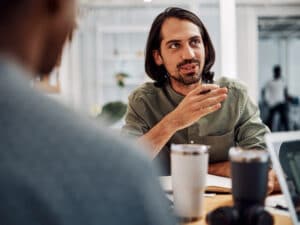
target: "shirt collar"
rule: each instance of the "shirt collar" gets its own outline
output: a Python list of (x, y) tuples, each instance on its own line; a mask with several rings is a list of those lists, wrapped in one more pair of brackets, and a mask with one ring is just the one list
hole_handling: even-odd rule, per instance
[(166, 89), (169, 95), (174, 102), (177, 103), (181, 102), (182, 100), (185, 96), (178, 93), (172, 88), (170, 82), (167, 82), (166, 87)]

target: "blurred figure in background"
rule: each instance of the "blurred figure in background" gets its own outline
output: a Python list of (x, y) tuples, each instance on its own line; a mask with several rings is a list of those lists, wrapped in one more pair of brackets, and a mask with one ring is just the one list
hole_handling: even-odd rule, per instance
[(118, 225), (122, 224), (135, 225), (167, 225), (176, 224), (170, 218), (167, 205), (163, 200), (164, 196), (154, 175), (149, 162), (129, 144), (125, 144), (92, 123), (79, 118), (72, 112), (46, 97), (30, 87), (30, 80), (37, 74), (49, 74), (57, 62), (67, 36), (74, 26), (75, 18), (75, 0), (23, 0), (19, 1), (9, 0), (0, 0), (0, 9), (0, 125), (1, 140), (0, 145), (0, 212), (1, 224), (12, 225), (26, 224), (35, 225), (95, 225), (103, 224)]
[[(281, 130), (285, 130), (285, 131), (289, 130), (289, 126), (288, 121), (289, 121), (288, 116), (287, 97), (288, 99), (287, 89), (281, 75), (281, 68), (279, 65), (275, 65), (273, 69), (273, 80), (270, 81), (266, 84), (264, 92), (265, 96), (265, 99), (269, 108), (269, 112), (266, 123), (268, 126), (272, 131)], [(277, 128), (275, 127), (274, 122), (275, 114), (278, 113), (280, 118), (278, 122), (278, 124)]]

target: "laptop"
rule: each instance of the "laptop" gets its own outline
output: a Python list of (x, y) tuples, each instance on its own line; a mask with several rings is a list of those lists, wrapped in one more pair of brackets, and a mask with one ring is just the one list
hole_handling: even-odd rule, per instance
[(267, 147), (270, 154), (273, 167), (278, 177), (279, 182), (284, 196), (288, 206), (292, 219), (294, 225), (300, 225), (300, 131), (294, 131), (290, 132), (282, 132), (267, 134), (265, 138), (266, 138)]

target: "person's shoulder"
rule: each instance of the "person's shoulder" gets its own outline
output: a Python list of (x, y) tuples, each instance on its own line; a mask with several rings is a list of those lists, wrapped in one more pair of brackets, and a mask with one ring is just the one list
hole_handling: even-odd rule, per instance
[[(45, 143), (49, 149), (51, 148), (63, 152), (64, 148), (72, 148), (75, 152), (82, 151), (83, 148), (87, 154), (84, 154), (92, 160), (93, 156), (102, 155), (102, 160), (104, 161), (106, 157), (111, 157), (116, 159), (120, 157), (126, 161), (125, 158), (129, 161), (137, 159), (137, 161), (141, 161), (142, 156), (131, 143), (117, 136), (120, 136), (112, 131), (108, 131), (106, 125), (102, 122), (96, 119), (94, 119), (75, 111), (64, 105), (59, 103), (55, 100), (44, 95), (35, 90), (19, 85), (18, 94), (14, 100), (9, 100), (10, 102), (14, 101), (13, 109), (19, 107), (24, 110), (21, 112), (15, 110), (15, 114), (18, 122), (24, 124), (23, 132), (26, 132), (27, 127), (31, 126), (35, 137), (35, 141), (39, 144)], [(45, 137), (51, 137), (53, 141), (45, 140)], [(22, 105), (29, 105), (32, 107), (25, 107)], [(35, 121), (43, 121), (38, 123)]]
[[(8, 107), (2, 114), (3, 115), (2, 121), (6, 122), (5, 117), (11, 125), (6, 128), (7, 137), (12, 138), (17, 135), (19, 139), (9, 140), (1, 144), (6, 145), (10, 141), (14, 141), (14, 148), (11, 152), (15, 151), (19, 154), (26, 154), (18, 150), (22, 148), (22, 143), (28, 142), (33, 146), (27, 147), (27, 154), (35, 155), (48, 154), (55, 155), (61, 161), (66, 160), (66, 162), (71, 164), (72, 160), (80, 164), (82, 161), (88, 161), (99, 171), (107, 171), (112, 174), (122, 173), (121, 177), (127, 177), (123, 174), (133, 173), (133, 171), (140, 171), (139, 174), (147, 174), (143, 166), (147, 161), (145, 156), (131, 143), (121, 138), (118, 132), (108, 131), (107, 126), (98, 120), (89, 118), (85, 115), (82, 115), (32, 89), (24, 84), (15, 83), (6, 88), (9, 95), (14, 97), (2, 99)], [(110, 166), (116, 163), (120, 169), (115, 169)], [(27, 133), (30, 126), (31, 132)], [(18, 130), (14, 124), (18, 124)]]
[[(148, 173), (147, 169), (149, 169), (147, 157), (144, 153), (145, 151), (140, 150), (132, 143), (124, 138), (122, 138), (118, 131), (107, 129), (106, 124), (96, 119), (92, 119), (80, 114), (74, 112), (65, 107), (60, 106), (58, 103), (49, 100), (48, 103), (43, 106), (43, 118), (48, 121), (40, 128), (44, 133), (47, 127), (47, 131), (56, 142), (48, 143), (51, 148), (58, 152), (63, 152), (64, 148), (69, 149), (73, 149), (72, 155), (76, 158), (83, 157), (92, 164), (96, 163), (99, 170), (108, 171), (112, 175), (117, 176), (116, 173), (119, 173), (122, 178), (131, 175), (136, 177), (136, 179), (140, 179)], [(118, 164), (116, 169), (110, 167), (113, 164)], [(55, 112), (51, 112), (51, 108), (55, 108)], [(103, 173), (101, 172), (102, 175), (109, 175)]]
[(101, 149), (106, 156), (111, 158), (111, 160), (102, 160), (105, 162), (118, 162), (119, 166), (121, 166), (124, 168), (121, 170), (129, 170), (130, 173), (133, 173), (135, 171), (139, 171), (139, 173), (143, 173), (144, 175), (148, 173), (151, 166), (146, 154), (146, 147), (140, 147), (138, 150), (137, 145), (130, 141), (126, 139), (114, 131), (108, 131), (102, 127), (100, 129), (99, 127), (94, 131), (98, 131), (98, 136), (102, 136), (94, 139), (97, 150)]
[(156, 93), (160, 88), (161, 87), (159, 87), (153, 82), (145, 82), (133, 91), (133, 94), (141, 94), (150, 95), (148, 94), (152, 95)]
[[(106, 155), (115, 155), (115, 158), (137, 158), (139, 162), (145, 156), (135, 149), (137, 147), (130, 142), (118, 135), (118, 131), (108, 130), (106, 124), (102, 121), (95, 118), (89, 118), (85, 116), (75, 112), (57, 103), (53, 100), (49, 100), (46, 109), (49, 109), (44, 112), (45, 119), (48, 117), (49, 123), (57, 121), (56, 129), (58, 129), (62, 132), (62, 136), (67, 136), (64, 141), (69, 141), (70, 143), (76, 139), (79, 148), (84, 146), (86, 144), (90, 144), (86, 146), (96, 152), (101, 151)], [(55, 108), (57, 112), (52, 112), (51, 114), (47, 114), (50, 110), (50, 108)], [(70, 135), (63, 135), (67, 133)]]
[(218, 79), (216, 83), (220, 85), (222, 87), (226, 87), (230, 90), (238, 93), (243, 92), (243, 93), (247, 93), (247, 88), (246, 84), (242, 81), (237, 79), (233, 79), (228, 77), (220, 77), (222, 78)]
[(153, 98), (159, 94), (161, 92), (162, 88), (163, 87), (158, 86), (153, 82), (147, 82), (141, 85), (137, 88), (130, 94), (129, 99), (131, 101), (141, 100), (142, 99)]

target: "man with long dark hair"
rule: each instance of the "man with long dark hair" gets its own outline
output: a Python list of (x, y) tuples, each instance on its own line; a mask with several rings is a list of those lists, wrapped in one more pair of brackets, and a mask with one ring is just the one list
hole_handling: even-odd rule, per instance
[(134, 136), (138, 136), (143, 141), (149, 143), (152, 157), (158, 159), (163, 169), (163, 174), (170, 174), (170, 153), (169, 148), (171, 143), (185, 143), (206, 144), (211, 146), (210, 153), (210, 163), (209, 172), (215, 174), (229, 176), (228, 150), (232, 146), (240, 146), (244, 148), (265, 148), (264, 135), (268, 132), (268, 128), (262, 123), (257, 106), (252, 102), (247, 93), (246, 87), (240, 83), (226, 78), (222, 78), (214, 84), (204, 84), (212, 75), (211, 68), (215, 60), (215, 51), (207, 30), (199, 18), (192, 12), (179, 8), (168, 8), (155, 18), (149, 34), (146, 49), (145, 69), (149, 77), (153, 79), (154, 83), (146, 83), (133, 92), (129, 98), (129, 102), (125, 125), (123, 129), (123, 133)]
[(75, 0), (0, 0), (0, 9), (0, 131), (1, 135), (0, 146), (0, 223), (4, 225), (18, 225), (22, 224), (39, 225), (94, 225), (103, 224), (118, 225), (122, 224), (133, 225), (170, 225), (176, 223), (171, 221), (168, 206), (164, 200), (164, 196), (148, 161), (130, 144), (118, 139), (93, 123), (76, 115), (71, 111), (35, 91), (30, 85), (30, 80), (38, 74), (48, 74), (54, 67), (62, 50), (65, 41), (75, 22)]

